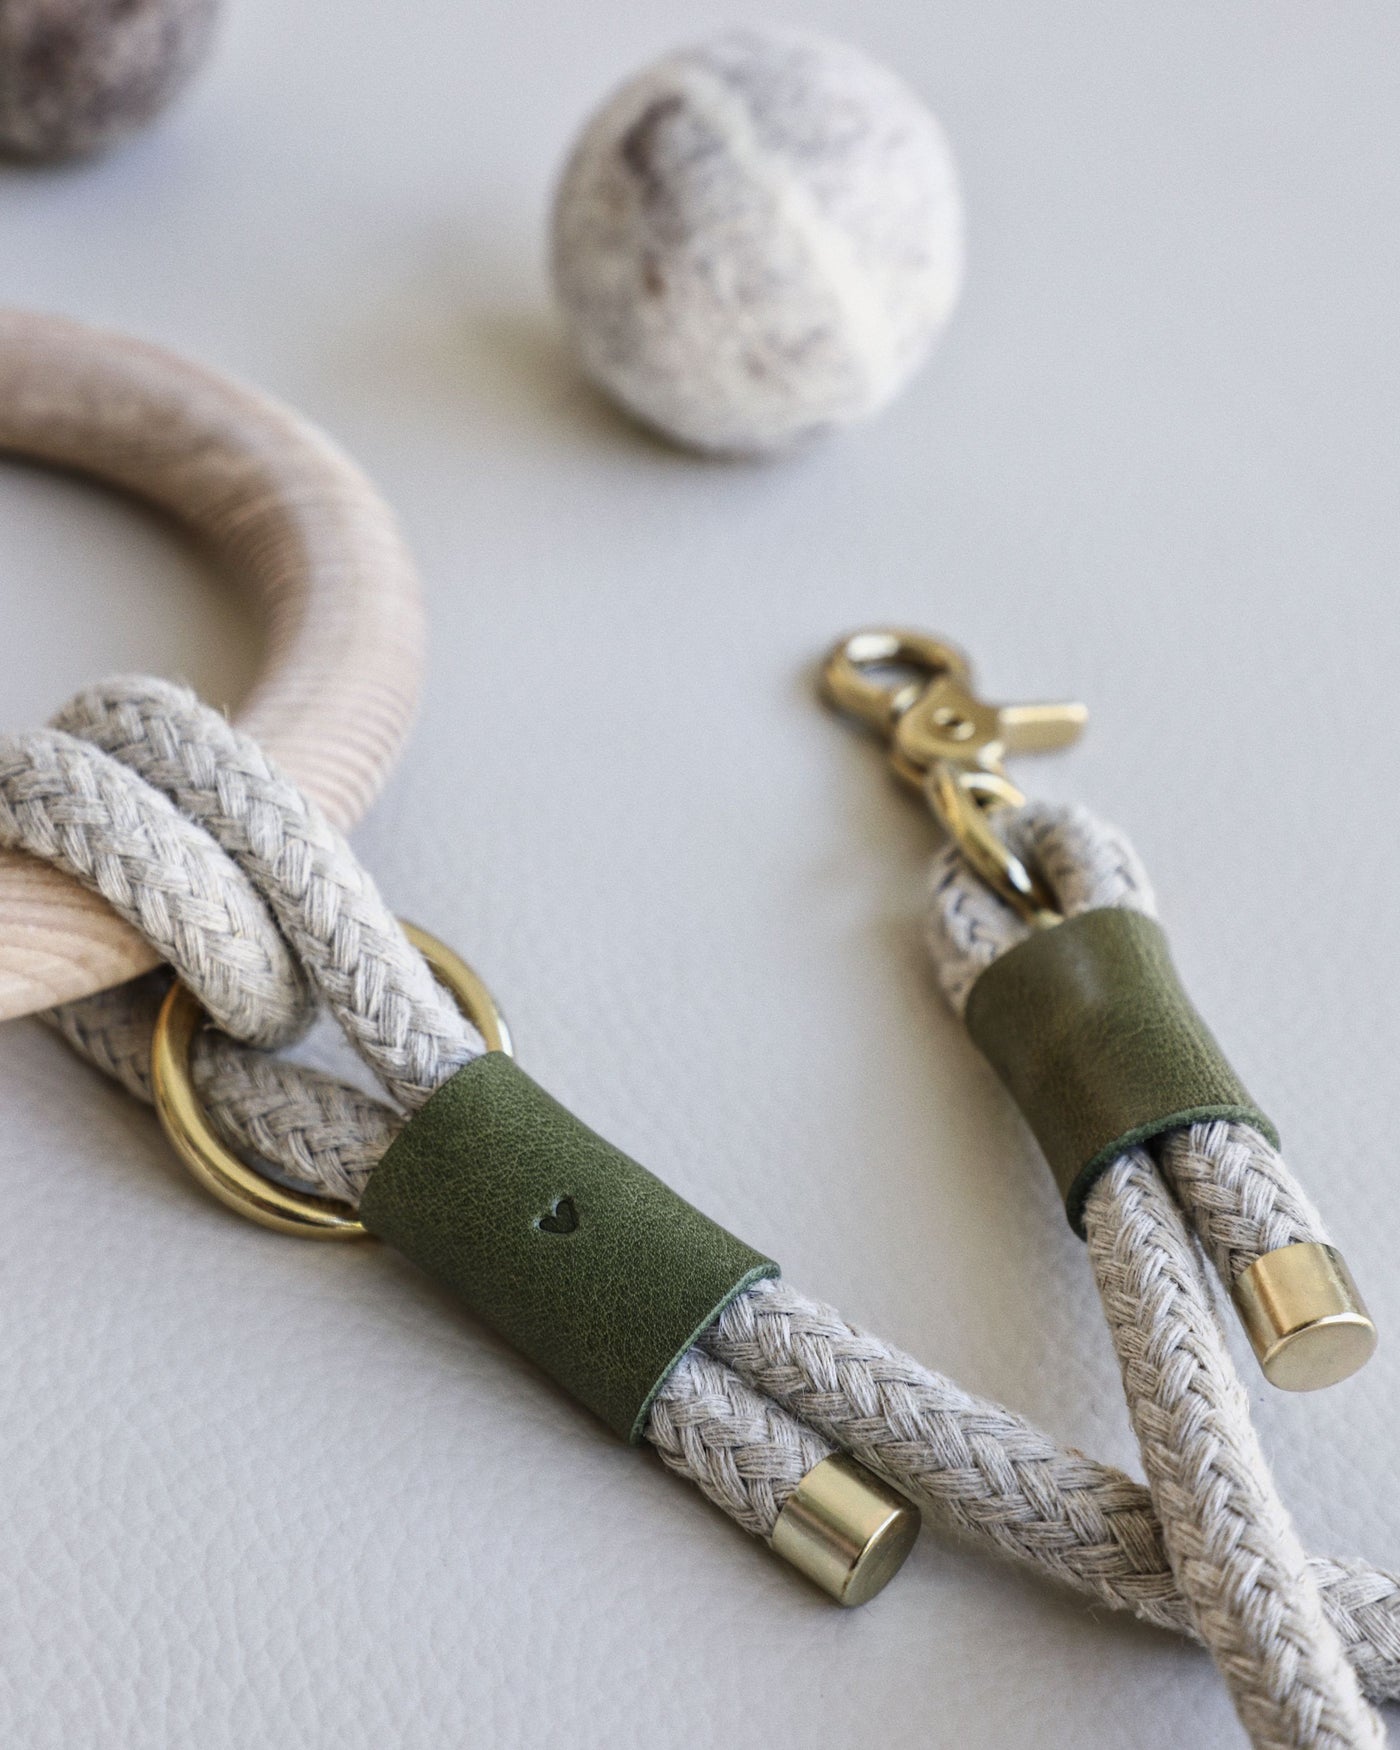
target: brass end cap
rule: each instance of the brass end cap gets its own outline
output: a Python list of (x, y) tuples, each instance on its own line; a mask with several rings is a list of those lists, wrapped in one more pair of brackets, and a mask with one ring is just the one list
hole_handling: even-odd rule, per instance
[(852, 1608), (868, 1602), (890, 1582), (912, 1550), (920, 1527), (920, 1514), (908, 1500), (848, 1455), (839, 1452), (820, 1462), (804, 1477), (781, 1511), (770, 1540), (771, 1547), (843, 1606)]
[(1359, 1370), (1376, 1350), (1377, 1332), (1341, 1255), (1334, 1248), (1315, 1242), (1300, 1242), (1262, 1255), (1237, 1278), (1232, 1291), (1238, 1312), (1262, 1370), (1271, 1384), (1287, 1391), (1312, 1391), (1336, 1384)]

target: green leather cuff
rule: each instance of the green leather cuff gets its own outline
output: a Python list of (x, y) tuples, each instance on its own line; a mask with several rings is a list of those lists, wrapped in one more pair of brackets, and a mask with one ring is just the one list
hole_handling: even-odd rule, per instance
[(626, 1439), (639, 1441), (652, 1400), (691, 1344), (737, 1294), (759, 1278), (777, 1276), (778, 1265), (742, 1243), (572, 1116), (506, 1056), (494, 1051), (465, 1066), (437, 1091), (394, 1141), (368, 1181), (359, 1209), (365, 1226), (411, 1258)]
[(1096, 1179), (1122, 1152), (1171, 1129), (1214, 1118), (1251, 1124), (1277, 1145), (1274, 1128), (1253, 1102), (1179, 983), (1163, 932), (1155, 921), (1127, 909), (1109, 908), (1084, 913), (1019, 943), (985, 970), (973, 986), (964, 1013), (969, 1031), (1015, 1099), (1045, 1153), (1075, 1231), (1083, 1237), (1083, 1205)]

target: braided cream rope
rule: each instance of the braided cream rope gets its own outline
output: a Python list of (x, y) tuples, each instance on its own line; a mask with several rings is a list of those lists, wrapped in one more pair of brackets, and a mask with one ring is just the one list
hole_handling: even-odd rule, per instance
[(124, 766), (102, 756), (90, 743), (47, 729), (0, 748), (0, 790), (4, 797), (3, 839), (7, 849), (24, 850), (71, 875), (104, 898), (168, 960), (192, 971), (218, 1024), (253, 1044), (270, 1047), (287, 1043), (308, 1025), (313, 1010), (305, 978), (278, 932), (258, 927), (265, 910), (251, 883), (236, 870), (206, 857), (207, 835), (171, 803)]
[[(1169, 1558), (1200, 1635), (1210, 1647), (1252, 1741), (1259, 1746), (1361, 1746), (1383, 1742), (1383, 1727), (1364, 1701), (1264, 1459), (1186, 1224), (1151, 1159), (1139, 1149), (1117, 1161), (1090, 1192), (1085, 1211), (1089, 1250)], [(1185, 1143), (1162, 1150), (1165, 1169), (1188, 1167), (1175, 1188), (1192, 1218), (1200, 1206), (1202, 1230), (1225, 1282), (1266, 1249), (1294, 1238), (1324, 1239), (1316, 1217), (1276, 1152), (1245, 1125), (1196, 1125)], [(1006, 818), (1008, 836), (1043, 871), (1066, 917), (1116, 904), (1152, 914), (1151, 889), (1129, 844), (1083, 811), (1030, 807)], [(960, 1012), (980, 971), (1030, 932), (976, 877), (951, 845), (936, 861), (929, 935), (931, 950), (950, 1001)]]
[[(661, 1392), (647, 1432), (668, 1464), (694, 1480), (747, 1529), (766, 1536), (797, 1480), (836, 1444), (848, 1448), (919, 1498), (933, 1516), (1118, 1607), (1188, 1633), (1200, 1626), (1177, 1586), (1148, 1493), (1120, 1474), (1058, 1447), (1011, 1413), (973, 1397), (780, 1284), (761, 1284), (732, 1306)], [(145, 681), (120, 683), (86, 694), (62, 715), (111, 765), (138, 770), (196, 819), (213, 888), (250, 880), (255, 902), (236, 912), (239, 942), (259, 940), (270, 963), (279, 918), (309, 976), (371, 1064), (386, 1066), (413, 1105), (480, 1047), (447, 1002), (415, 984), (414, 956), (346, 848), (234, 731), (180, 690)], [(202, 1093), (228, 1138), (286, 1175), (352, 1200), (402, 1120), (399, 1110), (220, 1035), (207, 1035), (197, 1066)], [(1375, 1743), (1366, 1713), (1337, 1707), (1333, 1694), (1350, 1680), (1313, 1671), (1317, 1637), (1334, 1634), (1373, 1695), (1400, 1695), (1400, 1583), (1361, 1564), (1311, 1562), (1298, 1583), (1316, 1586), (1330, 1626), (1271, 1619), (1260, 1632), (1276, 1634), (1271, 1681), (1303, 1692), (1278, 1736), (1251, 1721), (1259, 1743)], [(64, 1035), (135, 1092), (148, 1092), (148, 1029), (162, 974), (54, 1012)], [(0, 741), (0, 844), (57, 844), (20, 816), (30, 737)], [(99, 809), (66, 826), (68, 867), (95, 870), (122, 851), (127, 817), (104, 822)], [(168, 930), (171, 961), (202, 997), (212, 961), (195, 927)], [(981, 951), (996, 932), (961, 908), (963, 935)], [(348, 928), (371, 956), (363, 972), (337, 936)]]
[(705, 1495), (749, 1533), (770, 1538), (784, 1504), (809, 1470), (833, 1452), (833, 1444), (749, 1384), (723, 1362), (696, 1347), (682, 1359), (651, 1408), (645, 1435), (670, 1469), (696, 1483)]
[[(241, 1154), (264, 1162), (291, 1184), (356, 1205), (365, 1183), (402, 1124), (400, 1114), (380, 1101), (333, 1076), (246, 1047), (222, 1032), (204, 1031), (195, 1040), (193, 1071), (197, 1090), (228, 1144)], [(43, 1017), (59, 1030), (71, 1046), (142, 1101), (152, 1104), (151, 1043), (156, 1016), (171, 979), (167, 970), (62, 1006)]]
[(323, 812), (272, 766), (256, 742), (182, 689), (164, 683), (126, 680), (78, 694), (55, 719), (59, 728), (105, 755), (112, 770), (135, 774), (184, 818), (199, 822), (261, 895), (300, 962), (370, 1068), (400, 1103), (413, 1110), (448, 1076), (485, 1048), (418, 955), (403, 953), (403, 934), (373, 883)]
[[(1128, 1610), (1153, 1624), (1195, 1634), (1191, 1609), (1178, 1590), (1150, 1493), (1121, 1472), (1063, 1447), (1014, 1412), (970, 1393), (882, 1340), (847, 1323), (839, 1313), (780, 1281), (760, 1283), (725, 1309), (702, 1343), (747, 1380), (919, 1501), (931, 1521), (1046, 1574), (1115, 1609)], [(1400, 1579), (1360, 1563), (1313, 1558), (1308, 1565), (1328, 1617), (1369, 1694), (1376, 1700), (1400, 1699)]]
[(1171, 1564), (1253, 1742), (1265, 1746), (1337, 1746), (1383, 1742), (1383, 1728), (1364, 1703), (1339, 1637), (1326, 1621), (1320, 1593), (1269, 1471), (1181, 1214), (1151, 1160), (1140, 1149), (1117, 1160), (1090, 1194), (1084, 1216), (1095, 1275), (1122, 1371), (1125, 1393)]

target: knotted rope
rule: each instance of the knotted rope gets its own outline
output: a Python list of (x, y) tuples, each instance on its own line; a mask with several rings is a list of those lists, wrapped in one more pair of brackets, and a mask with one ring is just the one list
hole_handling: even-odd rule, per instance
[[(228, 1143), (291, 1181), (354, 1203), (406, 1116), (485, 1046), (406, 939), (371, 879), (320, 810), (271, 766), (257, 744), (182, 688), (136, 677), (79, 693), (58, 715), (54, 729), (0, 739), (0, 846), (44, 857), (94, 889), (153, 941), (223, 1031), (201, 1032), (193, 1055), (196, 1088)], [(746, 1529), (767, 1536), (800, 1479), (834, 1448), (713, 1358), (696, 1349), (676, 1371), (646, 1431), (666, 1463), (692, 1480)], [(151, 1099), (150, 1039), (169, 973), (161, 971), (52, 1011), (47, 1017), (72, 1045), (142, 1099)], [(394, 1108), (318, 1071), (253, 1048), (291, 1042), (312, 1018), (309, 990), (324, 1004), (396, 1103)], [(285, 989), (268, 989), (280, 970)], [(247, 969), (241, 984), (228, 969)]]
[[(1060, 1447), (1011, 1412), (974, 1397), (782, 1283), (761, 1283), (729, 1307), (660, 1392), (645, 1432), (664, 1459), (749, 1530), (766, 1537), (801, 1476), (839, 1445), (918, 1498), (930, 1517), (1144, 1619), (1207, 1639), (1220, 1659), (1256, 1744), (1341, 1746), (1378, 1743), (1379, 1726), (1359, 1698), (1352, 1668), (1376, 1698), (1400, 1697), (1400, 1581), (1358, 1563), (1303, 1562), (1271, 1493), (1242, 1413), (1180, 1214), (1146, 1161), (1132, 1157), (1109, 1174), (1092, 1201), (1091, 1247), (1110, 1319), (1135, 1340), (1142, 1335), (1134, 1297), (1150, 1285), (1174, 1320), (1189, 1359), (1119, 1346), (1155, 1498), (1120, 1473)], [(137, 678), (86, 691), (60, 714), (57, 730), (0, 739), (0, 846), (30, 851), (76, 874), (148, 935), (225, 1031), (201, 1034), (194, 1066), (202, 1099), (227, 1140), (284, 1178), (353, 1202), (403, 1118), (482, 1045), (412, 949), (341, 838), (246, 738), (180, 688)], [(1193, 1196), (1190, 1163), (1231, 1151), (1233, 1196), (1222, 1206), (1219, 1175), (1199, 1173), (1218, 1262), (1276, 1246), (1275, 1229), (1312, 1238), (1279, 1164), (1238, 1136), (1192, 1136), (1181, 1149), (1181, 1198)], [(51, 1012), (64, 1037), (137, 1095), (149, 1098), (149, 1036), (164, 972)], [(1057, 833), (1041, 815), (1039, 856), (1066, 903), (1075, 882), (1148, 905), (1134, 858), (1075, 815)], [(307, 1019), (309, 986), (393, 1095), (394, 1106), (258, 1048), (294, 1037)], [(1010, 940), (970, 892), (949, 909), (966, 962)], [(1220, 1615), (1243, 1620), (1244, 1637), (1228, 1645)], [(958, 955), (942, 956), (956, 1003)], [(938, 890), (955, 892), (954, 871), (942, 867)]]

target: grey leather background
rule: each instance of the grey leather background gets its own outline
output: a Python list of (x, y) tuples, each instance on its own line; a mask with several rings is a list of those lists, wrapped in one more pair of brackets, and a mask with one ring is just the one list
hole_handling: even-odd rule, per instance
[[(1400, 224), (1400, 20), (1378, 0), (1132, 6), (845, 0), (767, 10), (851, 36), (905, 72), (939, 109), (962, 161), (972, 262), (964, 303), (935, 364), (881, 422), (794, 461), (754, 469), (689, 461), (636, 434), (573, 380), (554, 339), (539, 259), (546, 188), (573, 127), (610, 80), (728, 9), (669, 0), (552, 0), (548, 5), (237, 0), (210, 76), (162, 131), (89, 168), (0, 175), (0, 297), (119, 323), (202, 356), (296, 401), (348, 444), (400, 508), (430, 591), (434, 649), (420, 734), (358, 842), (394, 903), (470, 954), (508, 1005), (526, 1066), (593, 1123), (846, 1312), (1101, 1456), (1132, 1457), (1084, 1258), (1009, 1106), (938, 1001), (918, 940), (927, 822), (886, 780), (879, 755), (813, 703), (811, 662), (848, 625), (898, 616), (961, 639), (995, 694), (1086, 696), (1095, 718), (1083, 749), (1022, 775), (1121, 820), (1151, 862), (1183, 972), (1325, 1207), (1384, 1330), (1372, 1368), (1326, 1398), (1256, 1396), (1261, 1427), (1303, 1531), (1316, 1546), (1399, 1563), (1400, 1301), (1395, 1175), (1400, 938), (1395, 869)], [(1235, 1742), (1233, 1721), (1202, 1655), (928, 1536), (899, 1584), (864, 1613), (841, 1615), (646, 1456), (619, 1446), (408, 1271), (375, 1251), (302, 1246), (236, 1223), (181, 1177), (146, 1114), (77, 1066), (36, 1026), (0, 1039), (0, 1740), (17, 1750), (492, 1747), (1165, 1746)], [(214, 698), (236, 697), (254, 656), (235, 602), (162, 525), (95, 491), (9, 465), (0, 470), (0, 723), (36, 723), (82, 680), (133, 665), (188, 675)]]

